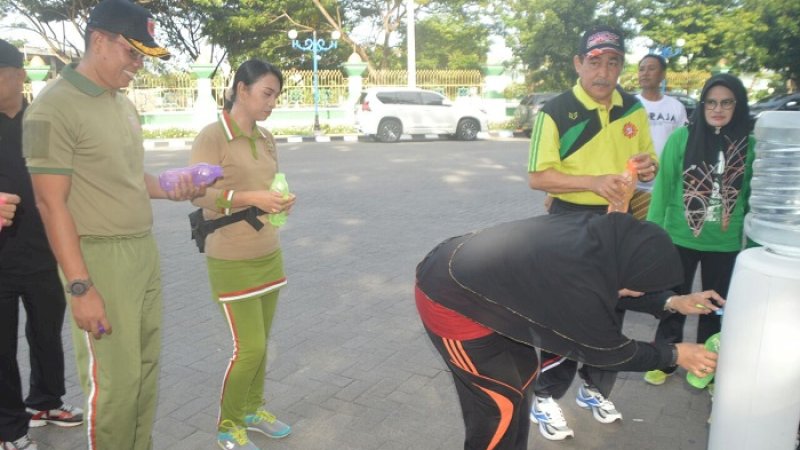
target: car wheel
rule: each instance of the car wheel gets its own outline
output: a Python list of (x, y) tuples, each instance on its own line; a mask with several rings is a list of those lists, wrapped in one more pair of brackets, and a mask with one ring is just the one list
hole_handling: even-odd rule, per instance
[(400, 138), (402, 134), (402, 123), (396, 119), (389, 118), (381, 121), (378, 127), (376, 137), (378, 141), (386, 143), (397, 142)]
[(466, 118), (459, 121), (456, 131), (456, 138), (460, 140), (468, 141), (475, 140), (480, 130), (480, 125), (478, 121), (474, 119), (470, 118)]

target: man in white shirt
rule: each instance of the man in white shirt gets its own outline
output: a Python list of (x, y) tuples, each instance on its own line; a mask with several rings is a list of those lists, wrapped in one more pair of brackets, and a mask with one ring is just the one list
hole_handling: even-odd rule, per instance
[[(659, 157), (670, 134), (676, 129), (686, 124), (688, 120), (685, 107), (678, 100), (662, 93), (661, 86), (666, 74), (667, 62), (662, 56), (655, 54), (648, 54), (639, 61), (638, 78), (642, 92), (636, 95), (644, 106), (649, 118), (650, 129), (655, 151)], [(649, 204), (653, 181), (647, 182), (638, 181), (637, 191), (631, 202), (631, 208), (635, 217), (643, 220), (646, 216)]]

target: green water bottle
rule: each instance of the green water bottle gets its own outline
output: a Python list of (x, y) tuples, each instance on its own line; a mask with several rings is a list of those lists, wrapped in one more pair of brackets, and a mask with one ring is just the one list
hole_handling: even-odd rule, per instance
[[(703, 389), (714, 379), (714, 372), (708, 374), (704, 377), (697, 377), (692, 372), (688, 372), (686, 377), (689, 384), (698, 389)], [(708, 338), (705, 343), (705, 348), (710, 351), (717, 353), (719, 352), (720, 342), (720, 333), (716, 333)]]
[[(274, 179), (270, 187), (270, 191), (280, 193), (285, 200), (289, 197), (289, 187), (284, 173), (279, 172), (275, 174)], [(287, 222), (287, 215), (285, 211), (269, 215), (269, 220), (272, 225), (279, 228)]]

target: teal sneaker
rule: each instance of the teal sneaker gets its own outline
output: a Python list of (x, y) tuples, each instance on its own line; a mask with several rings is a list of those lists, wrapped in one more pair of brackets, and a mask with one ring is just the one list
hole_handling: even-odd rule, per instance
[(659, 370), (652, 370), (645, 373), (644, 377), (644, 381), (651, 385), (658, 386), (663, 385), (668, 377), (674, 373), (669, 373)]
[(261, 433), (273, 439), (279, 439), (288, 436), (291, 432), (291, 427), (279, 420), (272, 414), (261, 408), (256, 413), (245, 416), (245, 422), (247, 430)]
[(225, 419), (219, 426), (226, 431), (219, 431), (217, 435), (217, 443), (220, 448), (227, 450), (261, 450), (249, 440), (245, 428), (236, 426), (231, 420)]

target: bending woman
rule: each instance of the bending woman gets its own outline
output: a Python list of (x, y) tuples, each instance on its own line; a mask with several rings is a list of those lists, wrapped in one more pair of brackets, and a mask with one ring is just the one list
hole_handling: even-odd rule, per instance
[(192, 202), (204, 209), (204, 219), (214, 220), (254, 206), (261, 210), (257, 219), (263, 226), (258, 229), (244, 220), (225, 225), (207, 236), (205, 245), (209, 278), (213, 297), (218, 302), (233, 339), (233, 353), (223, 379), (218, 422), (218, 446), (227, 449), (259, 449), (248, 438), (247, 431), (254, 431), (273, 438), (281, 438), (290, 434), (291, 428), (263, 408), (263, 399), (267, 343), (280, 289), (286, 283), (277, 228), (269, 224), (267, 213), (289, 212), (295, 198), (283, 199), (280, 194), (268, 190), (278, 169), (278, 158), (274, 139), (270, 132), (255, 123), (268, 119), (282, 89), (283, 77), (279, 69), (263, 61), (252, 59), (242, 64), (236, 72), (230, 98), (216, 123), (207, 126), (198, 134), (192, 146), (191, 163), (204, 162), (222, 166), (224, 176), (207, 189), (206, 195)]
[(710, 299), (725, 303), (715, 292), (676, 296), (665, 290), (683, 279), (678, 256), (667, 234), (657, 226), (620, 213), (604, 215), (577, 213), (541, 216), (503, 224), (447, 240), (430, 252), (417, 268), (416, 304), (428, 335), (450, 369), (456, 385), (466, 429), (465, 449), (526, 449), (528, 437), (531, 390), (529, 386), (538, 369), (537, 348), (602, 369), (594, 383), (603, 396), (609, 396), (617, 371), (645, 371), (677, 364), (702, 377), (716, 368), (716, 355), (699, 344), (652, 344), (627, 338), (622, 333), (622, 320), (617, 308), (647, 312), (659, 317), (675, 312), (701, 314), (716, 308)]

